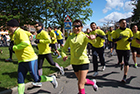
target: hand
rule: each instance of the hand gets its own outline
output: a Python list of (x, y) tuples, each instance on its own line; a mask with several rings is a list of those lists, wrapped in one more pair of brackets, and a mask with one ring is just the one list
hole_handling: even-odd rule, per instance
[(63, 61), (66, 61), (68, 58), (68, 56), (65, 56), (63, 59)]
[(122, 39), (122, 36), (119, 36), (119, 39)]
[(40, 41), (41, 40), (37, 39), (34, 41), (36, 44), (40, 42)]
[(96, 36), (94, 35), (89, 35), (91, 36), (86, 35), (86, 37), (92, 40), (96, 38)]

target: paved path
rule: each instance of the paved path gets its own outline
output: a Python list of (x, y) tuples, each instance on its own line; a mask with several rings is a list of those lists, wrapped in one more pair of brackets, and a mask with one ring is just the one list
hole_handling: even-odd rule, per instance
[[(140, 58), (137, 58), (139, 68), (137, 69), (132, 66), (134, 65), (132, 60), (132, 56), (131, 56), (129, 61), (130, 63), (130, 67), (127, 78), (127, 83), (125, 84), (120, 82), (122, 79), (123, 75), (123, 71), (120, 70), (120, 67), (117, 66), (117, 59), (116, 55), (112, 56), (113, 57), (108, 57), (108, 51), (110, 50), (105, 50), (105, 57), (106, 65), (106, 69), (104, 72), (100, 71), (101, 67), (100, 65), (99, 68), (99, 74), (95, 79), (97, 80), (97, 84), (99, 87), (99, 89), (96, 93), (93, 89), (92, 86), (87, 86), (86, 84), (85, 88), (86, 94), (140, 94)], [(53, 88), (50, 82), (44, 82), (42, 87), (40, 88), (36, 88), (31, 85), (31, 83), (28, 83), (26, 86), (25, 94), (76, 94), (78, 93), (77, 84), (77, 80), (75, 76), (71, 67), (70, 65), (66, 70), (65, 76), (61, 76), (60, 78), (57, 78), (59, 85), (60, 86), (56, 89)], [(94, 72), (92, 71), (93, 67), (93, 65), (94, 64), (90, 63), (89, 74), (88, 72), (87, 78), (92, 79), (94, 78), (92, 76)], [(17, 87), (13, 88), (11, 89), (13, 90), (6, 91), (0, 94), (18, 94), (17, 91)]]

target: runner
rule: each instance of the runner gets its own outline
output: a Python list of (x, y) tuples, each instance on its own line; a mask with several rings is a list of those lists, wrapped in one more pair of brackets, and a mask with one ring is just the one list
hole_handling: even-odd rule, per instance
[(12, 48), (13, 48), (14, 42), (14, 34), (9, 31), (8, 30), (9, 37), (10, 35), (10, 40), (9, 53), (10, 57), (4, 61), (8, 62), (12, 62), (13, 61), (12, 58), (14, 52)]
[[(63, 47), (64, 46), (63, 43), (63, 39), (62, 32), (60, 30), (59, 31), (55, 25), (54, 30), (57, 37), (58, 44), (61, 44), (59, 45)], [(59, 48), (60, 48), (60, 47), (59, 46)]]
[(37, 29), (37, 34), (35, 42), (37, 44), (39, 52), (38, 57), (38, 67), (39, 71), (38, 69), (40, 77), (42, 74), (42, 67), (44, 60), (44, 58), (46, 58), (50, 65), (54, 66), (59, 69), (61, 74), (64, 75), (64, 71), (63, 67), (61, 67), (58, 65), (59, 64), (54, 62), (51, 54), (51, 49), (50, 51), (49, 45), (51, 42), (51, 40), (48, 34), (48, 32), (44, 31), (43, 28), (43, 24), (41, 22), (37, 22), (35, 25), (36, 31)]
[(15, 54), (17, 58), (19, 63), (18, 70), (18, 94), (24, 94), (25, 89), (25, 85), (24, 80), (28, 71), (29, 71), (32, 78), (33, 78), (34, 82), (42, 82), (51, 81), (52, 85), (53, 83), (54, 88), (57, 88), (58, 84), (56, 80), (56, 77), (55, 76), (49, 77), (41, 75), (43, 76), (39, 76), (38, 73), (38, 69), (37, 56), (34, 51), (30, 43), (29, 37), (27, 35), (24, 30), (19, 27), (19, 24), (17, 20), (15, 19), (13, 19), (9, 21), (8, 20), (7, 27), (11, 34), (12, 32), (14, 35), (14, 44), (13, 49), (15, 52)]
[(56, 35), (54, 31), (54, 29), (53, 31), (51, 27), (48, 27), (49, 34), (51, 38), (51, 42), (52, 41), (50, 45), (52, 51), (54, 49), (56, 51), (53, 51), (55, 55), (57, 52), (58, 56), (57, 59), (61, 58), (61, 56), (58, 50), (57, 49), (57, 40)]
[(137, 63), (136, 56), (138, 56), (139, 58), (140, 54), (140, 46), (136, 41), (136, 39), (140, 32), (139, 33), (137, 25), (134, 25), (132, 28), (133, 34), (133, 36), (134, 34), (133, 39), (131, 43), (132, 59), (133, 59), (135, 68), (138, 68)]
[(86, 78), (88, 71), (89, 67), (89, 63), (90, 63), (87, 55), (87, 51), (86, 48), (89, 41), (90, 43), (94, 44), (96, 40), (95, 39), (95, 35), (91, 35), (89, 36), (84, 33), (81, 31), (83, 27), (82, 22), (79, 20), (75, 20), (73, 23), (73, 31), (74, 33), (70, 36), (68, 38), (63, 48), (62, 49), (62, 56), (64, 61), (68, 59), (68, 55), (67, 57), (66, 52), (69, 46), (71, 49), (71, 60), (70, 64), (72, 64), (73, 69), (76, 76), (78, 80), (78, 85), (79, 93), (77, 94), (85, 94), (85, 92), (84, 85), (87, 84), (92, 85), (94, 90), (96, 91), (98, 90), (98, 86), (96, 84), (96, 80), (92, 80), (92, 81), (88, 79), (86, 79)]
[(92, 22), (90, 25), (90, 26), (92, 30), (90, 33), (91, 36), (91, 34), (96, 35), (96, 40), (98, 41), (94, 44), (92, 44), (92, 54), (93, 66), (95, 74), (94, 72), (93, 77), (96, 77), (98, 74), (98, 67), (97, 56), (99, 56), (100, 62), (102, 66), (102, 69), (100, 70), (104, 71), (106, 67), (105, 64), (104, 53), (104, 49), (105, 35), (104, 31), (100, 30), (101, 29), (96, 29), (96, 27), (97, 27), (95, 22)]
[(68, 32), (69, 31), (65, 30), (65, 35), (64, 33), (65, 38), (65, 42), (67, 40), (68, 36)]
[(106, 33), (109, 45), (110, 51), (110, 56), (114, 55), (113, 54), (115, 45), (113, 41), (112, 42), (112, 37), (113, 31), (114, 33), (113, 27), (109, 27), (109, 31)]
[[(91, 52), (90, 54), (91, 47), (92, 49), (92, 45), (93, 44), (89, 43), (87, 45), (88, 55), (89, 59), (91, 55), (92, 56)], [(91, 29), (87, 28), (85, 34), (89, 35), (91, 31), (89, 30)]]
[[(128, 60), (129, 62), (130, 52), (130, 42), (132, 41), (133, 35), (132, 31), (128, 28), (126, 28), (126, 20), (124, 19), (120, 19), (119, 21), (120, 29), (118, 29), (113, 33), (112, 37), (114, 42), (117, 42), (117, 47), (116, 49), (119, 61), (119, 62), (121, 65), (121, 71), (124, 65), (124, 74), (122, 81), (122, 82), (126, 83), (126, 79), (129, 68), (129, 64)], [(124, 57), (124, 64), (122, 62), (122, 57)]]

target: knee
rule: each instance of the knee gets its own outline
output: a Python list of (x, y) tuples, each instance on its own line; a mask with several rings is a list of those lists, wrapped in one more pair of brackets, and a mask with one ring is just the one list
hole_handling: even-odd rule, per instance
[(83, 88), (85, 84), (85, 82), (78, 82), (78, 86), (79, 88)]

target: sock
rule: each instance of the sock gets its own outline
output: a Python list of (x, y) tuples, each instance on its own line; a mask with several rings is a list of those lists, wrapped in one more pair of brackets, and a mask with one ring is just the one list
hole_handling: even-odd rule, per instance
[(126, 76), (128, 75), (124, 75), (123, 79), (126, 79)]
[(23, 82), (22, 84), (18, 84), (18, 94), (24, 94), (25, 88), (25, 84)]
[(114, 53), (114, 49), (113, 48), (112, 55)]
[(88, 81), (84, 84), (93, 85), (94, 85), (94, 82), (88, 79), (85, 79)]
[(137, 66), (137, 63), (135, 63), (135, 66)]
[(39, 82), (42, 82), (53, 81), (53, 77), (49, 77), (45, 76), (41, 75), (43, 76), (39, 76), (41, 77), (41, 81)]
[(60, 44), (58, 44), (58, 49), (60, 49)]
[(79, 94), (85, 94), (85, 89), (83, 88), (84, 89), (79, 89)]
[(55, 67), (56, 67), (60, 70), (62, 70), (60, 66), (59, 67), (58, 63), (55, 63)]
[(39, 69), (38, 71), (40, 77), (43, 73), (42, 69)]

